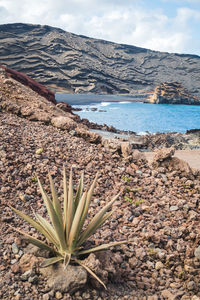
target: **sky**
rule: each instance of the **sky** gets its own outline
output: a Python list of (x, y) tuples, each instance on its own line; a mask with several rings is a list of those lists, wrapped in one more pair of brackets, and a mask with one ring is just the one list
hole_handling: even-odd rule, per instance
[(17, 22), (47, 25), (58, 27), (65, 30), (73, 33), (106, 40), (114, 42), (132, 45), (160, 51), (193, 54), (200, 55), (200, 0), (0, 0), (0, 24), (13, 23)]

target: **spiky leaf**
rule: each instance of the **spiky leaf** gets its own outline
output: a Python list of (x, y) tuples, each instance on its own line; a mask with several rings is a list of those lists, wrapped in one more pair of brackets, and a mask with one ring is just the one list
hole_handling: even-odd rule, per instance
[(45, 260), (40, 264), (40, 267), (44, 268), (45, 267), (49, 266), (58, 262), (64, 259), (62, 258), (64, 257), (59, 256), (55, 256), (57, 257), (53, 257)]

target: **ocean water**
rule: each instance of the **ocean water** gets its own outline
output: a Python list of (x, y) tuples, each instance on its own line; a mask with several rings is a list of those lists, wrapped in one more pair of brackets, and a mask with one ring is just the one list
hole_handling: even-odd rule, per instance
[[(111, 102), (107, 99), (101, 102), (99, 101), (106, 98), (105, 97), (98, 99), (99, 103), (84, 104), (74, 105), (72, 100), (70, 104), (77, 108), (77, 107), (82, 108), (82, 111), (76, 112), (80, 117), (99, 124), (104, 124), (111, 125), (120, 130), (133, 131), (143, 135), (146, 132), (154, 133), (159, 132), (184, 132), (187, 130), (196, 128), (200, 129), (200, 106), (190, 105), (181, 105), (147, 104), (140, 102), (130, 102), (124, 100), (129, 100), (128, 98), (118, 102)], [(91, 108), (98, 110), (96, 111), (91, 111)], [(70, 102), (67, 99), (66, 102)]]

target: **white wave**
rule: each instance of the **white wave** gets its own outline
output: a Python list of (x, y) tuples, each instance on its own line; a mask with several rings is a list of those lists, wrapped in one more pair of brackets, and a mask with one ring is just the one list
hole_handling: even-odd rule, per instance
[(99, 105), (103, 106), (107, 106), (113, 103), (109, 102), (101, 102), (101, 104)]
[(120, 101), (119, 104), (124, 104), (131, 103), (131, 101)]
[(83, 112), (84, 113), (88, 113), (90, 111), (88, 110), (83, 109), (82, 108), (81, 113)]
[(138, 132), (137, 135), (144, 136), (149, 134), (149, 133), (145, 131), (146, 132), (141, 131), (143, 132)]

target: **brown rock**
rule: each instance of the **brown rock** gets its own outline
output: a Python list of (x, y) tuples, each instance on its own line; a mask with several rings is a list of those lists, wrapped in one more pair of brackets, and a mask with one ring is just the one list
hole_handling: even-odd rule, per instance
[(126, 158), (131, 155), (132, 151), (132, 148), (130, 143), (128, 142), (122, 142), (121, 145), (121, 149), (122, 157)]
[(86, 284), (87, 280), (87, 273), (85, 269), (80, 266), (73, 266), (69, 265), (66, 269), (63, 268), (63, 264), (59, 264), (53, 265), (46, 268), (40, 268), (40, 273), (47, 279), (47, 283), (49, 287), (53, 289), (54, 291), (58, 291), (61, 293), (69, 292), (73, 292), (81, 288)]
[(74, 129), (77, 125), (77, 123), (70, 118), (68, 117), (62, 116), (58, 116), (60, 117), (55, 117), (51, 119), (51, 122), (53, 126), (60, 129), (67, 130), (69, 131)]
[(155, 88), (153, 95), (150, 96), (148, 100), (149, 102), (157, 104), (188, 104), (199, 105), (200, 103), (199, 99), (191, 94), (178, 82), (164, 82)]
[(100, 135), (94, 132), (92, 132), (83, 128), (79, 127), (78, 127), (74, 130), (76, 130), (77, 137), (78, 136), (91, 143), (97, 144), (101, 143), (102, 138), (101, 137)]
[(27, 271), (32, 269), (32, 268), (38, 264), (39, 260), (39, 259), (34, 256), (30, 254), (25, 253), (21, 258), (19, 262), (19, 264), (20, 272), (23, 273)]
[[(100, 261), (94, 253), (92, 253), (83, 261), (84, 265), (85, 265), (89, 268), (102, 280), (104, 284), (106, 284), (108, 280), (108, 272), (105, 270), (104, 269), (101, 262)], [(92, 277), (91, 276), (90, 281), (95, 288), (101, 288), (102, 286), (97, 280)]]
[(159, 149), (155, 151), (154, 160), (153, 158), (152, 166), (157, 165), (161, 162), (167, 159), (173, 158), (172, 157), (174, 154), (175, 150), (172, 148), (162, 148), (164, 149)]
[(121, 151), (121, 145), (119, 141), (118, 140), (110, 139), (103, 139), (102, 141), (102, 145), (106, 148), (105, 149), (111, 153), (113, 153), (113, 154), (117, 152), (118, 153), (122, 152)]

